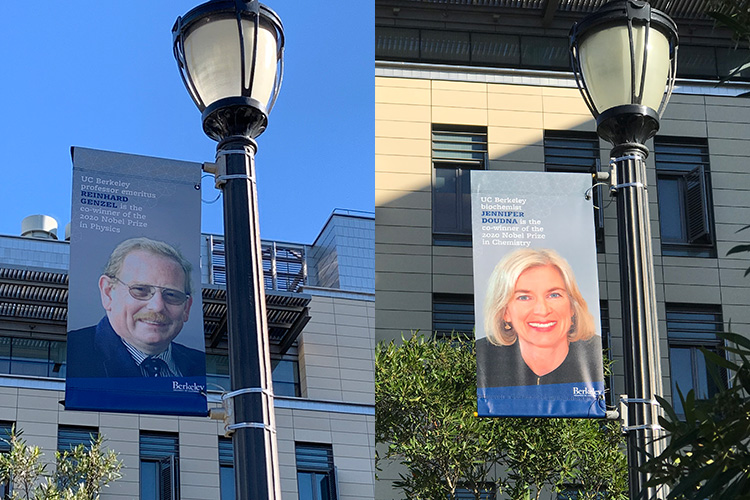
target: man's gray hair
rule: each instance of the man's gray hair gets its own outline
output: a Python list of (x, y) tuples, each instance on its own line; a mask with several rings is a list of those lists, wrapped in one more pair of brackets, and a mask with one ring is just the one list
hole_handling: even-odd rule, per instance
[(162, 256), (173, 260), (182, 268), (185, 274), (185, 294), (192, 295), (191, 277), (192, 265), (176, 248), (164, 242), (150, 239), (145, 237), (138, 237), (125, 240), (118, 245), (113, 251), (105, 267), (103, 274), (110, 277), (118, 277), (122, 267), (125, 257), (132, 252), (140, 250), (159, 256)]

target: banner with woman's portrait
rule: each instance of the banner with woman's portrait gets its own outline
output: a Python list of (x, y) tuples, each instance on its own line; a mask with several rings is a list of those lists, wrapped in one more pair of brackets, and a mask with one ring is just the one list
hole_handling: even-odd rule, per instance
[(605, 415), (602, 344), (593, 207), (590, 174), (526, 172), (475, 171), (471, 173), (473, 253), (476, 331), (478, 416), (549, 417), (601, 417)]

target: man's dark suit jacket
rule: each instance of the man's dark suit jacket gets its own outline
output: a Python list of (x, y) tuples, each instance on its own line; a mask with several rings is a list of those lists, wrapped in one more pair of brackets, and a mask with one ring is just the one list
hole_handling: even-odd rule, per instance
[[(67, 339), (68, 345), (67, 376), (81, 378), (134, 377), (143, 377), (142, 373), (120, 338), (114, 331), (106, 315), (97, 325), (69, 332)], [(197, 376), (204, 376), (206, 368), (205, 354), (198, 350), (173, 342), (171, 354), (176, 365), (184, 377)]]

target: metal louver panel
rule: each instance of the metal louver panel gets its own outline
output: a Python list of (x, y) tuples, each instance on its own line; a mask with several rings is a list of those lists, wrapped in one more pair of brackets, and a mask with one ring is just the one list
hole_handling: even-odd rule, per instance
[(698, 166), (690, 172), (685, 175), (686, 191), (686, 212), (688, 241), (692, 243), (709, 235), (709, 223), (707, 206), (708, 204), (708, 194), (706, 188), (704, 166)]

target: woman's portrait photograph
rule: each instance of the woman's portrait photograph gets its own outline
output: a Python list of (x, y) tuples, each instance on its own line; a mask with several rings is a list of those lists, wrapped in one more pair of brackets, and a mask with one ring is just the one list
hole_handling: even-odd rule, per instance
[(511, 252), (499, 261), (489, 279), (484, 307), (484, 330), (487, 336), (477, 341), (478, 387), (497, 387), (576, 383), (602, 381), (602, 347), (594, 318), (578, 287), (573, 271), (567, 261), (551, 249), (535, 249), (527, 248)]

